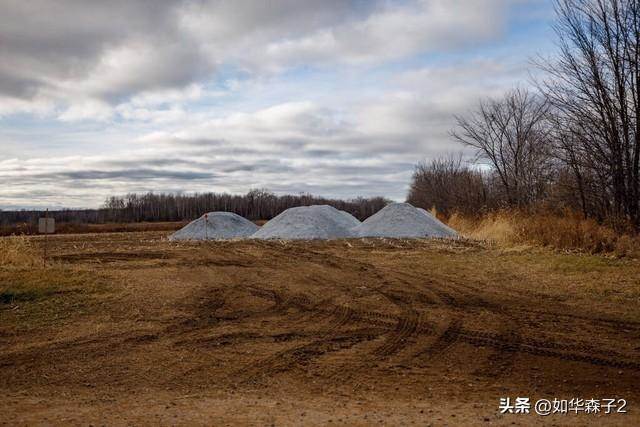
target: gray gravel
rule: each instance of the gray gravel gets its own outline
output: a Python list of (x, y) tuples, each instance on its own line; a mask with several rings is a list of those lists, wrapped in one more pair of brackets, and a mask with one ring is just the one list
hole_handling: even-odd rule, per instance
[(415, 238), (426, 237), (435, 237), (439, 238), (452, 237), (456, 237), (457, 233), (452, 229), (444, 224), (424, 209), (416, 208), (410, 204), (406, 203), (394, 203), (388, 205), (384, 208), (372, 216), (368, 218), (353, 230), (355, 236), (361, 237)]
[(205, 215), (193, 221), (169, 237), (170, 241), (187, 240), (222, 240), (247, 237), (256, 232), (260, 228), (252, 222), (234, 213), (226, 212), (209, 212), (205, 222)]
[(353, 237), (353, 229), (359, 225), (360, 221), (348, 213), (327, 205), (315, 205), (311, 206), (296, 207), (288, 209), (268, 222), (259, 230), (250, 237), (260, 239), (309, 240), (316, 239), (331, 239)]
[(407, 203), (394, 203), (387, 206), (363, 222), (361, 222), (350, 214), (327, 205), (316, 205), (290, 208), (266, 223), (262, 228), (236, 214), (227, 212), (212, 212), (207, 214), (206, 228), (204, 215), (170, 236), (168, 240), (220, 240), (242, 238), (298, 240), (331, 239), (361, 237), (418, 238), (430, 237), (443, 238), (457, 237), (457, 233), (436, 218), (429, 212), (421, 208), (416, 208)]

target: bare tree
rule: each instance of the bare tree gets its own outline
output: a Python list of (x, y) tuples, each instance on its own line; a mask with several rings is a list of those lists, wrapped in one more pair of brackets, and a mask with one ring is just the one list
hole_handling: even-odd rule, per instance
[[(640, 227), (640, 120), (639, 116), (640, 87), (640, 4), (637, 0), (555, 0), (558, 19), (555, 29), (560, 41), (559, 58), (541, 65), (550, 77), (539, 85), (558, 115), (561, 158), (570, 166), (582, 188), (584, 210), (597, 209), (606, 214), (627, 219)], [(599, 200), (588, 207), (586, 176), (593, 177)]]
[(479, 158), (488, 161), (499, 178), (502, 185), (506, 201), (509, 205), (526, 206), (544, 195), (546, 178), (551, 169), (552, 163), (549, 142), (549, 127), (547, 123), (548, 105), (544, 99), (524, 89), (516, 89), (507, 93), (503, 98), (495, 100), (491, 99), (480, 102), (478, 108), (467, 116), (456, 116), (458, 127), (452, 133), (453, 137), (460, 142), (477, 149)]
[(415, 206), (427, 209), (435, 208), (446, 215), (459, 211), (466, 214), (477, 214), (494, 203), (491, 190), (485, 182), (486, 176), (478, 170), (472, 169), (463, 164), (461, 156), (448, 156), (427, 162), (419, 163), (415, 168), (407, 200)]

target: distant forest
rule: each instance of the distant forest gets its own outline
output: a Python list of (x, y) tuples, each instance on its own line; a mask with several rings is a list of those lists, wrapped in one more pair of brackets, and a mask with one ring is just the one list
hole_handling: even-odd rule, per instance
[[(205, 193), (188, 195), (159, 193), (135, 194), (108, 197), (102, 208), (77, 210), (69, 209), (49, 212), (49, 216), (63, 223), (94, 224), (142, 222), (177, 221), (192, 220), (210, 211), (222, 211), (233, 212), (251, 220), (269, 220), (290, 207), (324, 204), (330, 205), (350, 213), (361, 220), (371, 216), (391, 201), (381, 197), (367, 198), (358, 198), (349, 200), (329, 199), (306, 194), (294, 195), (277, 195), (265, 190), (251, 190), (247, 194), (239, 195), (224, 193)], [(18, 224), (35, 224), (40, 216), (44, 215), (44, 211), (28, 210), (20, 211), (0, 211), (0, 226), (10, 226)]]

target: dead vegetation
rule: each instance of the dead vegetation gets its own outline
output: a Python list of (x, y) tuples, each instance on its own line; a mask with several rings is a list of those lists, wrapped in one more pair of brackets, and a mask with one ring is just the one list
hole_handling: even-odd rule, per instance
[(568, 212), (563, 215), (548, 213), (538, 213), (532, 214), (510, 210), (503, 210), (489, 213), (480, 217), (466, 216), (455, 213), (448, 219), (448, 224), (466, 237), (495, 243), (505, 247), (521, 245), (548, 247), (561, 250), (573, 250), (582, 251), (592, 254), (599, 254), (636, 257), (640, 256), (640, 237), (636, 235), (623, 233), (615, 230), (592, 219), (586, 219), (577, 214)]
[(0, 237), (0, 316), (6, 324), (5, 333), (13, 327), (14, 332), (44, 325), (53, 326), (64, 320), (77, 315), (90, 303), (91, 295), (99, 291), (104, 282), (90, 269), (57, 262), (49, 257), (46, 266), (43, 261), (43, 253), (41, 247), (41, 240), (22, 236)]
[[(127, 232), (160, 231), (175, 231), (185, 226), (189, 221), (163, 222), (143, 222), (95, 224), (78, 222), (72, 222), (58, 221), (56, 224), (56, 234), (63, 234), (102, 233)], [(20, 222), (13, 224), (8, 224), (0, 225), (0, 236), (38, 235), (37, 223), (33, 221), (31, 222)]]
[(33, 267), (37, 264), (41, 264), (42, 260), (41, 253), (39, 253), (36, 246), (33, 241), (24, 236), (13, 236), (11, 237), (0, 238), (0, 268), (15, 267)]

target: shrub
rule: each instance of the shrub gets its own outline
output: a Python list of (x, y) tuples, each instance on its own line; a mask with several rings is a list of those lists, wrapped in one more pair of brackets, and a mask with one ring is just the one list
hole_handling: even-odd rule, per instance
[(567, 212), (563, 215), (543, 212), (533, 213), (518, 211), (503, 210), (489, 213), (479, 217), (465, 216), (455, 212), (448, 220), (449, 225), (466, 237), (487, 241), (502, 245), (514, 245), (525, 244), (548, 247), (564, 250), (582, 250), (591, 253), (607, 253), (622, 256), (628, 256), (640, 254), (640, 237), (618, 232), (609, 226), (600, 224), (594, 220), (584, 218), (572, 212)]

